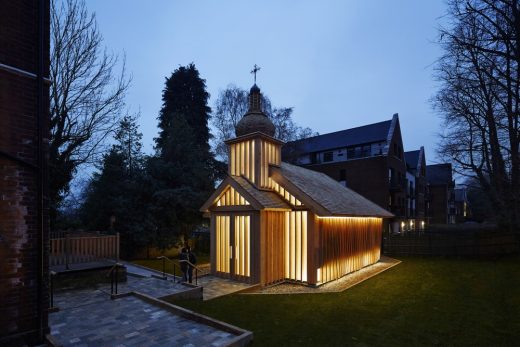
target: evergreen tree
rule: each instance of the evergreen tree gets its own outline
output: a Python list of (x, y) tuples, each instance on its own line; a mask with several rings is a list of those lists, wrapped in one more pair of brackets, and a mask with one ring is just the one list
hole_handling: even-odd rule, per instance
[(143, 164), (144, 157), (141, 151), (141, 135), (138, 130), (135, 117), (124, 117), (120, 123), (115, 136), (116, 142), (108, 153), (104, 155), (99, 174), (95, 173), (86, 192), (86, 198), (82, 209), (85, 223), (88, 227), (97, 230), (108, 230), (120, 233), (123, 254), (130, 255), (134, 248), (146, 246), (150, 243), (150, 230), (154, 229), (150, 213), (149, 205), (152, 198)]
[(149, 161), (149, 172), (154, 181), (154, 217), (157, 224), (155, 237), (159, 248), (165, 248), (177, 241), (182, 235), (187, 236), (195, 226), (202, 222), (202, 216), (198, 210), (213, 190), (217, 172), (222, 170), (214, 158), (209, 145), (210, 136), (208, 122), (211, 112), (207, 104), (209, 95), (206, 91), (205, 81), (199, 77), (199, 73), (193, 63), (185, 67), (180, 67), (172, 73), (171, 77), (167, 78), (162, 98), (163, 105), (158, 118), (160, 131), (159, 137), (155, 139), (156, 145), (156, 156)]

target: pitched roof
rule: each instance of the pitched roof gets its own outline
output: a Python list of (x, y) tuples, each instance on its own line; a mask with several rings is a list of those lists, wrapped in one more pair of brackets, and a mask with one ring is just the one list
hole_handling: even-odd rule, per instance
[(419, 160), (420, 150), (416, 150), (414, 151), (410, 151), (404, 152), (405, 159), (407, 167), (410, 169), (416, 169), (418, 165)]
[(443, 184), (451, 185), (453, 180), (452, 175), (452, 167), (449, 163), (442, 164), (426, 165), (426, 176), (427, 180), (430, 185), (445, 185)]
[(291, 208), (278, 194), (274, 192), (256, 189), (251, 183), (244, 178), (235, 176), (227, 176), (221, 183), (210, 197), (200, 209), (203, 212), (207, 212), (211, 206), (213, 206), (216, 200), (224, 193), (228, 186), (231, 186), (237, 190), (239, 194), (243, 196), (251, 205), (252, 208), (257, 210), (264, 209), (289, 209)]
[(249, 181), (242, 177), (234, 176), (230, 177), (237, 182), (241, 187), (259, 203), (265, 208), (270, 209), (290, 209), (290, 207), (277, 193), (269, 191), (261, 190), (254, 187)]
[(280, 167), (271, 166), (271, 177), (299, 199), (308, 207), (316, 209), (314, 212), (322, 216), (348, 216), (371, 217), (381, 217), (385, 218), (394, 216), (392, 214), (369, 200), (348, 188), (342, 185), (325, 174), (282, 162)]
[(297, 150), (298, 152), (305, 153), (315, 152), (338, 148), (342, 148), (360, 144), (364, 144), (387, 140), (392, 122), (391, 120), (381, 122), (367, 125), (335, 132), (316, 136), (300, 140), (289, 142), (284, 146), (283, 151)]

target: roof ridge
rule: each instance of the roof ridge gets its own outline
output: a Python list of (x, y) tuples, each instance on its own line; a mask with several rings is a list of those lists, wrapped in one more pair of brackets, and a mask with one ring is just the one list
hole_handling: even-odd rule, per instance
[(287, 142), (288, 144), (293, 143), (295, 143), (301, 141), (306, 141), (310, 140), (314, 138), (320, 137), (328, 135), (336, 134), (347, 131), (363, 128), (371, 126), (378, 125), (389, 122), (391, 123), (393, 119), (389, 119), (389, 120), (382, 121), (364, 125), (345, 129), (327, 133), (317, 135), (297, 140)]

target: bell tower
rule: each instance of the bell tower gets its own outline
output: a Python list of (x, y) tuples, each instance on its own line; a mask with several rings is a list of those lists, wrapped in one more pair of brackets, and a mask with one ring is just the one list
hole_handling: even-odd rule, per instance
[[(228, 174), (232, 176), (241, 176), (245, 178), (259, 189), (269, 189), (273, 186), (269, 176), (269, 165), (281, 166), (281, 147), (284, 143), (274, 137), (275, 131), (275, 127), (267, 115), (263, 112), (261, 107), (262, 97), (260, 89), (255, 83), (250, 90), (248, 101), (249, 101), (249, 108), (247, 112), (235, 127), (236, 138), (227, 140), (226, 143), (229, 147)], [(256, 83), (256, 72), (260, 69), (255, 65), (254, 73)]]

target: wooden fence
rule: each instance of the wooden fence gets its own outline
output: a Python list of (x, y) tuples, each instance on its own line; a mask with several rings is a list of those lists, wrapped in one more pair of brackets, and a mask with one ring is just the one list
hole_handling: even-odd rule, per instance
[(440, 233), (410, 232), (403, 235), (384, 235), (383, 240), (383, 253), (387, 255), (421, 255), (454, 256), (493, 256), (516, 253), (520, 252), (520, 234), (510, 233)]
[(69, 264), (84, 263), (106, 259), (119, 260), (119, 234), (109, 235), (83, 233), (81, 234), (69, 234), (57, 235), (64, 237), (50, 238), (50, 258), (49, 256), (50, 265), (65, 265), (68, 267)]

